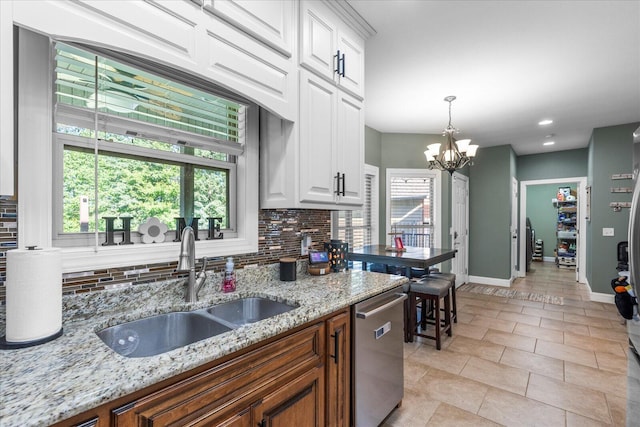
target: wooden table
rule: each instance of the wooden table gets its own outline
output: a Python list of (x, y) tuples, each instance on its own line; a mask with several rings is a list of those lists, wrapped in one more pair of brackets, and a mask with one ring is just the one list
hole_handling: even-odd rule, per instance
[(411, 278), (411, 268), (419, 268), (427, 271), (430, 266), (437, 264), (455, 257), (456, 249), (407, 247), (405, 252), (395, 252), (385, 250), (386, 245), (369, 245), (348, 253), (348, 259), (352, 261), (361, 261), (363, 270), (367, 269), (367, 263), (376, 263), (406, 268), (406, 276)]

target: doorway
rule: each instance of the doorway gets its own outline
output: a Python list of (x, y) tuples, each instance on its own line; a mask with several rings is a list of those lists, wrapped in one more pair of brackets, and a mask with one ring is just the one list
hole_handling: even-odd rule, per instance
[[(533, 196), (535, 189), (531, 186), (538, 186), (553, 185), (559, 187), (576, 185), (577, 189), (577, 220), (576, 224), (577, 234), (576, 239), (577, 243), (575, 280), (582, 283), (586, 283), (586, 218), (584, 213), (586, 212), (586, 185), (587, 181), (586, 177), (576, 177), (572, 178), (560, 178), (540, 180), (524, 181), (520, 182), (520, 201), (519, 230), (526, 230), (527, 208), (527, 198), (528, 190)], [(519, 252), (518, 277), (526, 277), (526, 244), (525, 233), (521, 232), (519, 242)], [(551, 237), (544, 239), (543, 243), (546, 248), (548, 244), (553, 249), (556, 245), (557, 240), (553, 230)], [(556, 196), (551, 192), (548, 196), (548, 203), (551, 210), (552, 204), (552, 199)], [(536, 240), (540, 234), (540, 232), (536, 232)], [(532, 224), (535, 230), (537, 224)], [(557, 221), (556, 216), (552, 222)], [(550, 215), (555, 215), (554, 211)], [(545, 240), (552, 240), (548, 242)]]
[(451, 238), (453, 248), (457, 250), (456, 256), (452, 260), (452, 271), (456, 276), (456, 287), (468, 282), (468, 243), (469, 199), (469, 178), (457, 172), (452, 175), (452, 205)]

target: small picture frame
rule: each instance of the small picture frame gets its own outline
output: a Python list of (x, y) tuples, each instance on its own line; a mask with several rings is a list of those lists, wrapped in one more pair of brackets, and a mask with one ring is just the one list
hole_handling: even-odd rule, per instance
[(402, 239), (402, 238), (397, 236), (397, 237), (394, 238), (395, 246), (398, 250), (404, 249), (404, 245)]

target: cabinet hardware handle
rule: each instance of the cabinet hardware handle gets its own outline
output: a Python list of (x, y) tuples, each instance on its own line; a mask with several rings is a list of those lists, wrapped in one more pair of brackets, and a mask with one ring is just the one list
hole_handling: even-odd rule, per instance
[(341, 71), (339, 74), (340, 76), (345, 77), (345, 72), (346, 66), (345, 55), (343, 52), (341, 59), (340, 58), (341, 64), (342, 66)]
[(345, 173), (342, 173), (342, 188), (341, 195), (343, 196), (347, 195), (345, 193), (346, 180)]
[(333, 72), (337, 74), (340, 76), (345, 77), (345, 54), (340, 55), (340, 50), (337, 50), (337, 54), (335, 55), (334, 55), (336, 67)]
[(266, 427), (266, 421), (267, 420), (263, 419), (261, 421), (257, 423), (257, 426), (260, 427)]
[(336, 179), (336, 189), (333, 194), (337, 194), (339, 196), (341, 193), (340, 186), (341, 178), (339, 171), (334, 178)]
[(335, 359), (334, 360), (335, 364), (338, 364), (339, 352), (339, 338), (340, 330), (336, 330), (335, 332), (336, 333), (331, 335), (332, 338), (334, 338), (334, 355), (330, 355), (330, 357)]

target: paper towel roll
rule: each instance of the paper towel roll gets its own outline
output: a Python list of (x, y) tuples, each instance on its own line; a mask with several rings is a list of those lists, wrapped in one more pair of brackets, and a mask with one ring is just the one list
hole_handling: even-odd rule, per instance
[(62, 260), (60, 248), (45, 248), (36, 250), (16, 249), (7, 251), (6, 282), (6, 341), (18, 343), (43, 339), (56, 334), (61, 330), (62, 322)]

